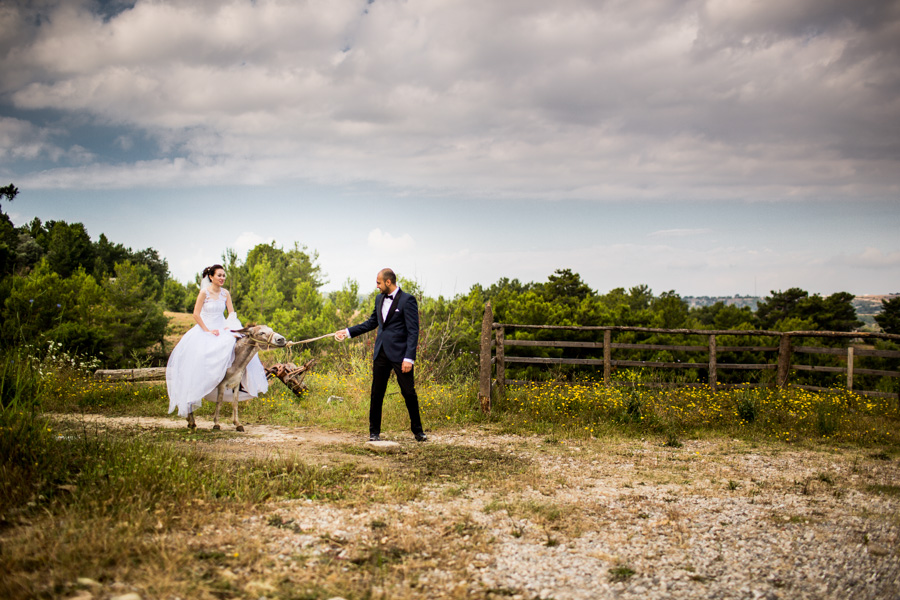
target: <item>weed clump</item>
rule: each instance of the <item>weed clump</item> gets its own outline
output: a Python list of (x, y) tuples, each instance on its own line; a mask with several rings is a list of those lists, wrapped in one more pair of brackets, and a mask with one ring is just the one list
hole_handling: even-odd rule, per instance
[(747, 423), (751, 423), (755, 422), (759, 413), (759, 406), (760, 404), (758, 395), (745, 391), (738, 396), (736, 408), (738, 417), (743, 421)]
[(612, 582), (619, 582), (625, 581), (637, 573), (633, 569), (627, 566), (622, 565), (616, 567), (610, 568), (608, 572)]
[(865, 397), (848, 390), (810, 391), (800, 388), (746, 387), (714, 391), (705, 386), (661, 387), (655, 382), (628, 381), (623, 383), (583, 381), (569, 384), (554, 382), (536, 382), (507, 387), (506, 395), (495, 404), (494, 419), (504, 424), (506, 430), (574, 437), (597, 437), (608, 434), (642, 437), (646, 435), (663, 436), (665, 446), (677, 447), (678, 438), (708, 434), (753, 438), (759, 437), (788, 442), (807, 440), (823, 440), (880, 445), (890, 447), (900, 443), (896, 436), (900, 420), (891, 398)]

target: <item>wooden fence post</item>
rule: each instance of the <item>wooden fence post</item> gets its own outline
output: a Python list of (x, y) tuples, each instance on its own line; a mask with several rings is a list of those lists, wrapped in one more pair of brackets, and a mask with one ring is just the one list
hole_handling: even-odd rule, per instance
[(485, 306), (480, 344), (480, 358), (479, 399), (482, 411), (489, 414), (491, 407), (491, 330), (493, 322), (493, 315), (490, 301), (488, 301)]
[(789, 373), (791, 368), (792, 343), (791, 336), (787, 335), (782, 335), (780, 340), (777, 367), (776, 385), (779, 387), (786, 387), (788, 382)]
[(854, 356), (854, 349), (852, 346), (848, 346), (847, 351), (847, 389), (852, 391), (853, 387)]
[(603, 378), (605, 386), (611, 386), (610, 376), (611, 378), (611, 330), (609, 329), (604, 330), (603, 347), (603, 370), (604, 368)]
[(505, 397), (505, 353), (504, 349), (505, 331), (503, 327), (499, 326), (496, 331), (496, 378), (498, 393), (501, 398)]
[(92, 377), (99, 380), (132, 382), (143, 381), (166, 381), (166, 367), (153, 367), (151, 368), (121, 369), (107, 370), (96, 370)]
[(717, 385), (717, 366), (716, 347), (717, 343), (715, 334), (711, 334), (709, 337), (709, 383), (711, 391), (715, 392)]

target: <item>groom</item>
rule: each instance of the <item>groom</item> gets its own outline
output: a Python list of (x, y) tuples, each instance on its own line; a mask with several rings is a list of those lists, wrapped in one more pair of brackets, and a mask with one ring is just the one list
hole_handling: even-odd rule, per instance
[(334, 333), (334, 337), (339, 341), (352, 337), (356, 337), (377, 328), (377, 335), (374, 350), (373, 373), (369, 419), (369, 441), (380, 441), (380, 435), (383, 399), (391, 372), (395, 374), (410, 417), (411, 429), (417, 442), (427, 441), (421, 422), (417, 395), (415, 390), (413, 368), (418, 340), (419, 317), (416, 297), (405, 293), (397, 286), (395, 273), (388, 268), (380, 270), (376, 278), (376, 287), (382, 293), (377, 296), (373, 312), (366, 322)]

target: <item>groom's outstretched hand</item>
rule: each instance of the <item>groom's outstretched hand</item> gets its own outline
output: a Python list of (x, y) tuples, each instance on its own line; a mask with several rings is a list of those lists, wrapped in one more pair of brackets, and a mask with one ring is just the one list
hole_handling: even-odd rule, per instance
[(346, 330), (340, 330), (335, 332), (334, 333), (334, 339), (338, 341), (343, 341), (346, 337)]

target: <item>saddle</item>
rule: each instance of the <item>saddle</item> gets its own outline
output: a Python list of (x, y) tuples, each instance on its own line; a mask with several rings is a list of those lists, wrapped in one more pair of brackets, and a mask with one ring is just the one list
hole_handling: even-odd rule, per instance
[(275, 377), (282, 381), (296, 396), (301, 397), (308, 391), (308, 386), (303, 382), (306, 376), (315, 364), (315, 359), (311, 359), (300, 367), (293, 363), (277, 363), (264, 369), (268, 378)]

